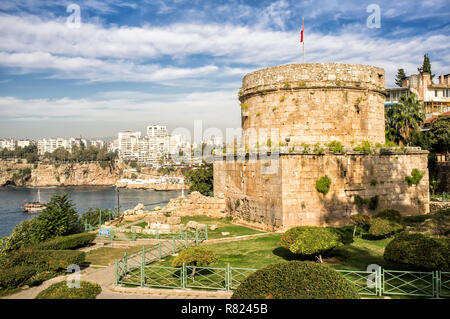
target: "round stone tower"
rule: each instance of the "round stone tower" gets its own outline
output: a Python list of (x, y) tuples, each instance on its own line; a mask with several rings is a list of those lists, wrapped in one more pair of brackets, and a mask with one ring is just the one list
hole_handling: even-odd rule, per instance
[(243, 80), (239, 98), (241, 103), (242, 127), (244, 133), (254, 129), (257, 133), (259, 129), (278, 130), (280, 142), (289, 142), (289, 145), (302, 144), (328, 143), (334, 140), (339, 141), (345, 146), (358, 145), (365, 140), (375, 143), (385, 144), (384, 104), (385, 74), (383, 69), (371, 66), (334, 63), (313, 63), (309, 64), (291, 64), (273, 67), (256, 71), (246, 75)]

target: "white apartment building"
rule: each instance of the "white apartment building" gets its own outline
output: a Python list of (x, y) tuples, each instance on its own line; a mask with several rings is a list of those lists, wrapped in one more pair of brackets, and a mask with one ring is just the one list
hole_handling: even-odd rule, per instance
[[(162, 157), (168, 158), (171, 151), (171, 142), (171, 138), (168, 132), (167, 126), (155, 125), (147, 126), (146, 137), (141, 137), (141, 132), (128, 131), (120, 132), (118, 136), (118, 143), (119, 157), (121, 160), (136, 161), (142, 165), (149, 165), (158, 164)], [(176, 144), (181, 145), (180, 140)], [(172, 148), (173, 152), (175, 148)]]
[(169, 135), (168, 132), (167, 126), (153, 125), (147, 127), (147, 136), (150, 137), (166, 137)]
[(118, 133), (118, 144), (119, 158), (123, 160), (128, 160), (133, 161), (138, 160), (139, 156), (139, 140), (141, 137), (141, 132), (133, 131), (123, 131)]
[(62, 138), (51, 138), (47, 139), (45, 138), (38, 141), (37, 145), (38, 149), (38, 153), (39, 155), (43, 155), (48, 152), (49, 153), (51, 153), (57, 149), (63, 147), (61, 148), (69, 149), (70, 147), (70, 141)]
[(2, 139), (4, 140), (0, 140), (0, 149), (4, 149), (5, 148), (10, 151), (15, 150), (16, 146), (16, 141), (13, 139)]
[(48, 152), (49, 153), (53, 153), (56, 149), (61, 148), (67, 149), (71, 152), (74, 146), (80, 147), (84, 146), (85, 147), (88, 145), (86, 140), (81, 138), (72, 138), (68, 139), (60, 138), (45, 138), (38, 141), (37, 146), (39, 155), (43, 155)]
[(17, 147), (23, 147), (21, 148), (27, 147), (34, 144), (34, 142), (30, 140), (17, 140)]
[(100, 149), (104, 147), (105, 146), (105, 142), (101, 140), (91, 140), (89, 144), (89, 146), (93, 146), (98, 148)]

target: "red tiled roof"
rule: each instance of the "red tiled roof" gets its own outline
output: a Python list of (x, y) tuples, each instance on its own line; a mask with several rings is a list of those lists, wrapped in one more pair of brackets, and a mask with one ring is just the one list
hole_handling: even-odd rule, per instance
[(441, 116), (450, 116), (450, 111), (446, 112), (440, 114), (436, 116), (434, 116), (424, 121), (424, 124), (428, 124), (435, 120), (436, 119)]

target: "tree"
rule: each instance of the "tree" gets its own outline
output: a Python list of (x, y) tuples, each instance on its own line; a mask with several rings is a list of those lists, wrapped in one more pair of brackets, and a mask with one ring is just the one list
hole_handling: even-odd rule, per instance
[(23, 221), (15, 226), (10, 236), (3, 238), (3, 246), (0, 251), (4, 254), (21, 248), (27, 246), (37, 243), (39, 239), (37, 235), (40, 227), (40, 221), (36, 218), (31, 219)]
[(407, 78), (407, 77), (403, 68), (399, 68), (395, 80), (396, 85), (400, 87), (402, 87), (402, 81)]
[(57, 194), (53, 195), (49, 203), (46, 204), (46, 207), (38, 217), (39, 225), (38, 237), (40, 241), (43, 241), (58, 236), (63, 236), (81, 232), (82, 228), (75, 206), (70, 199), (67, 193)]
[(418, 70), (420, 73), (424, 72), (428, 72), (432, 81), (435, 75), (436, 74), (432, 74), (431, 67), (430, 58), (429, 60), (428, 54), (425, 54), (424, 57), (423, 63), (422, 67), (418, 68)]
[(398, 103), (393, 105), (386, 113), (386, 138), (401, 145), (406, 144), (414, 132), (418, 132), (425, 119), (425, 115), (422, 106), (420, 102), (415, 94), (411, 94), (408, 96), (402, 95), (400, 98)]
[(190, 191), (197, 191), (206, 196), (213, 196), (213, 166), (210, 162), (209, 164), (204, 162), (199, 168), (193, 169), (189, 171), (185, 174), (186, 182), (189, 186)]
[(207, 266), (215, 262), (217, 259), (214, 253), (208, 249), (204, 247), (200, 246), (194, 246), (185, 249), (180, 252), (177, 257), (173, 260), (172, 265), (174, 267), (178, 267), (184, 264), (193, 266), (191, 275), (191, 279), (194, 280), (195, 276), (196, 266)]
[(280, 240), (280, 244), (283, 248), (287, 249), (293, 254), (301, 256), (310, 256), (315, 257), (322, 264), (322, 254), (323, 254), (343, 244), (343, 239), (341, 235), (333, 229), (313, 226), (293, 227), (283, 234)]
[(411, 136), (410, 143), (415, 146), (419, 146), (424, 149), (428, 150), (433, 153), (444, 154), (448, 154), (450, 150), (450, 116), (439, 116), (437, 119), (433, 120), (427, 128), (429, 129), (421, 132), (417, 132)]
[(450, 150), (450, 116), (441, 116), (435, 120), (431, 122), (430, 129), (427, 133), (429, 134), (431, 145), (431, 150), (436, 153), (443, 154), (448, 154)]

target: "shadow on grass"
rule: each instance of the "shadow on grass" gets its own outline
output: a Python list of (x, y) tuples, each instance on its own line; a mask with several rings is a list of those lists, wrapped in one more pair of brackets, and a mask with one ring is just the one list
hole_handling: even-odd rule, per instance
[(305, 261), (314, 261), (316, 260), (315, 256), (306, 256), (302, 255), (294, 254), (287, 249), (282, 247), (278, 247), (272, 251), (273, 254), (282, 258), (288, 261), (296, 260)]

